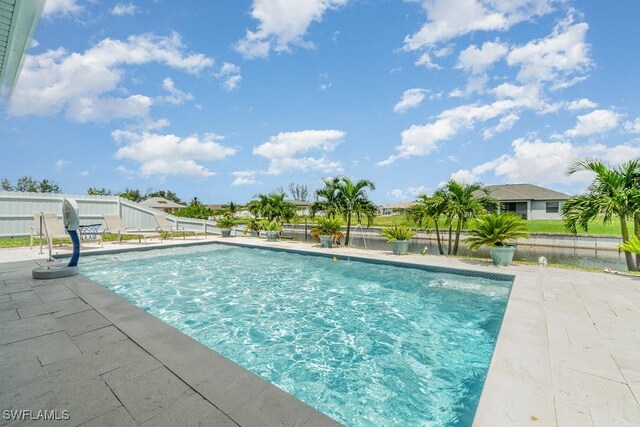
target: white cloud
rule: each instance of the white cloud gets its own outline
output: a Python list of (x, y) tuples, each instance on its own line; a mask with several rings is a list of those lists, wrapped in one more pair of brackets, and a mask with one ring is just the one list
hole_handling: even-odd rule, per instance
[(117, 130), (111, 133), (115, 141), (122, 145), (116, 152), (116, 158), (130, 160), (139, 164), (139, 173), (143, 176), (158, 175), (162, 176), (171, 175), (182, 175), (197, 178), (205, 178), (216, 174), (203, 166), (200, 162), (220, 160), (235, 154), (236, 149), (224, 146), (218, 142), (224, 138), (214, 134), (206, 134), (202, 137), (195, 135), (183, 138), (170, 134), (138, 133), (130, 131)]
[(426, 89), (415, 88), (404, 91), (402, 98), (394, 107), (394, 112), (404, 112), (410, 109), (419, 107), (425, 99), (428, 92)]
[[(498, 99), (492, 103), (483, 105), (475, 104), (466, 104), (444, 111), (438, 115), (434, 122), (424, 125), (413, 125), (401, 133), (402, 143), (395, 148), (397, 153), (378, 163), (381, 167), (388, 165), (401, 158), (427, 155), (434, 151), (440, 142), (446, 141), (462, 132), (472, 129), (475, 124), (511, 114), (523, 109), (531, 109), (542, 111), (549, 106), (540, 99), (539, 89), (536, 85), (520, 86), (504, 84), (492, 90)], [(516, 117), (512, 117), (504, 121), (501, 127), (505, 128)]]
[(47, 0), (44, 7), (43, 12), (44, 17), (48, 18), (56, 16), (73, 15), (79, 13), (84, 9), (78, 4), (78, 0)]
[(442, 67), (432, 61), (430, 54), (427, 52), (423, 52), (417, 60), (416, 59), (415, 65), (419, 66), (423, 66), (427, 68), (428, 69), (441, 69)]
[(409, 198), (402, 190), (398, 189), (393, 189), (389, 194), (394, 198), (397, 200), (408, 200)]
[(624, 128), (626, 132), (633, 133), (640, 133), (640, 116), (633, 121), (628, 121), (624, 123)]
[(640, 147), (637, 142), (633, 144), (622, 144), (610, 147), (603, 144), (595, 144), (579, 145), (566, 141), (546, 142), (539, 140), (516, 139), (512, 144), (513, 153), (504, 155), (475, 167), (470, 170), (461, 170), (452, 175), (457, 177), (475, 181), (483, 174), (490, 173), (510, 183), (561, 184), (576, 182), (585, 183), (590, 181), (591, 175), (587, 173), (579, 173), (567, 176), (567, 167), (576, 160), (592, 157), (596, 157), (615, 164), (623, 163), (637, 157)]
[(152, 99), (143, 95), (133, 95), (126, 98), (120, 98), (106, 97), (98, 98), (86, 97), (71, 99), (67, 103), (66, 115), (74, 121), (83, 122), (106, 122), (114, 119), (144, 117), (148, 116), (149, 110), (153, 103)]
[(63, 159), (58, 159), (55, 163), (55, 167), (57, 171), (61, 171), (67, 167), (69, 165), (73, 163), (72, 161)]
[(472, 172), (468, 170), (462, 169), (451, 174), (450, 179), (463, 184), (468, 184), (473, 183), (478, 181), (478, 177)]
[(408, 193), (414, 197), (427, 192), (428, 188), (423, 185), (419, 185), (421, 186), (413, 187), (408, 187), (407, 189), (407, 193)]
[(9, 110), (12, 115), (54, 115), (64, 111), (70, 119), (77, 121), (104, 121), (123, 117), (146, 116), (153, 102), (148, 96), (137, 94), (124, 98), (109, 95), (122, 87), (123, 78), (125, 74), (124, 65), (138, 65), (156, 62), (187, 73), (197, 75), (200, 71), (213, 65), (213, 60), (205, 55), (186, 53), (184, 44), (177, 32), (165, 37), (148, 34), (130, 36), (124, 41), (107, 38), (82, 53), (70, 53), (61, 48), (47, 51), (41, 54), (26, 56), (20, 79), (10, 102)]
[(240, 83), (242, 79), (240, 67), (232, 63), (224, 62), (218, 72), (213, 75), (218, 78), (223, 80), (222, 86), (228, 93), (238, 88)]
[(582, 99), (572, 101), (568, 103), (567, 104), (567, 109), (571, 111), (576, 111), (584, 109), (593, 109), (597, 107), (598, 105), (594, 102), (586, 98), (582, 98)]
[(572, 24), (573, 20), (571, 16), (556, 27), (551, 35), (541, 39), (531, 41), (524, 45), (512, 49), (507, 56), (507, 63), (511, 66), (520, 67), (517, 77), (520, 82), (552, 81), (555, 88), (561, 88), (578, 82), (584, 79), (584, 76), (578, 76), (576, 80), (571, 79), (575, 73), (581, 74), (585, 72), (591, 67), (591, 61), (589, 57), (589, 47), (586, 41), (586, 34), (589, 27), (587, 23)]
[(572, 137), (588, 136), (609, 131), (617, 126), (620, 115), (612, 111), (600, 109), (577, 117), (577, 122), (575, 127), (565, 132), (565, 135)]
[(137, 13), (138, 9), (136, 5), (130, 2), (131, 3), (118, 3), (111, 9), (110, 13), (113, 15), (120, 16), (129, 15), (133, 15)]
[(194, 96), (190, 93), (184, 92), (177, 88), (174, 82), (171, 78), (167, 77), (162, 81), (162, 86), (170, 95), (158, 97), (158, 100), (163, 103), (174, 105), (182, 105), (186, 101), (190, 101), (194, 99)]
[[(334, 150), (336, 146), (342, 143), (346, 133), (336, 130), (305, 130), (296, 132), (282, 132), (272, 137), (268, 141), (253, 149), (253, 154), (261, 156), (270, 160), (270, 164), (267, 172), (274, 175), (278, 175), (286, 171), (295, 170), (316, 170), (327, 173), (338, 172), (342, 171), (342, 163), (327, 159), (326, 155)], [(298, 157), (298, 155), (310, 152), (319, 152), (322, 157)]]
[(79, 173), (79, 174), (81, 177), (85, 177), (89, 176), (89, 172), (88, 170), (84, 170)]
[(488, 67), (505, 56), (509, 49), (507, 44), (497, 42), (485, 42), (479, 49), (476, 45), (471, 45), (460, 53), (456, 67), (456, 68), (463, 69), (472, 74), (478, 74), (485, 71)]
[(245, 37), (237, 42), (235, 46), (236, 51), (246, 58), (267, 57), (272, 49), (278, 52), (289, 52), (292, 46), (313, 47), (312, 43), (303, 39), (312, 22), (319, 22), (326, 11), (332, 9), (336, 9), (346, 4), (348, 0), (253, 0), (252, 11), (252, 17), (260, 22), (256, 31), (247, 30)]
[(415, 50), (433, 47), (437, 44), (468, 33), (478, 31), (505, 31), (515, 24), (551, 12), (553, 0), (420, 0), (426, 13), (428, 20), (418, 32), (405, 38), (404, 44), (405, 50)]
[(241, 171), (235, 171), (231, 173), (234, 179), (231, 185), (235, 186), (244, 185), (251, 185), (261, 183), (256, 178), (257, 171), (252, 170), (245, 170)]
[(497, 134), (504, 132), (511, 129), (520, 118), (519, 114), (511, 113), (501, 118), (498, 124), (491, 128), (483, 130), (483, 137), (485, 140), (490, 139)]

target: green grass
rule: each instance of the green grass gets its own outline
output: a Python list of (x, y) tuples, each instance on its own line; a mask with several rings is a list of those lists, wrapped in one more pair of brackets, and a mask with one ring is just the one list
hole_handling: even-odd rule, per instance
[[(4, 238), (0, 238), (0, 248), (24, 247), (29, 245), (30, 237), (6, 237)], [(71, 239), (54, 239), (53, 246), (62, 244), (67, 245), (71, 244)], [(175, 233), (161, 233), (162, 238), (174, 237), (177, 238), (184, 236), (181, 232)], [(103, 242), (110, 242), (117, 241), (117, 236), (115, 235), (107, 234), (103, 236)], [(122, 240), (126, 241), (131, 240), (138, 240), (138, 235), (123, 235)], [(34, 246), (39, 246), (39, 240), (36, 236), (34, 239)], [(195, 233), (186, 232), (186, 236), (193, 236)], [(46, 240), (43, 238), (43, 245), (46, 245)]]

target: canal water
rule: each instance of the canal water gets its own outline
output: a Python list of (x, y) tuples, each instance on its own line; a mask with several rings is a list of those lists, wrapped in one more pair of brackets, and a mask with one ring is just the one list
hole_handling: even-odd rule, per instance
[[(612, 237), (584, 237), (576, 238), (572, 236), (546, 235), (533, 236), (529, 239), (517, 242), (517, 249), (514, 259), (536, 263), (541, 256), (545, 256), (549, 264), (561, 264), (597, 268), (608, 268), (620, 270), (627, 270), (623, 252), (616, 249), (621, 239)], [(359, 230), (361, 229), (351, 230), (351, 246), (359, 248), (378, 250), (391, 250), (391, 246), (386, 240), (371, 229)], [(435, 235), (428, 236), (424, 234), (420, 234), (410, 240), (409, 253), (422, 253), (426, 246), (428, 254), (439, 255)], [(473, 252), (468, 250), (461, 239), (458, 254), (464, 256), (482, 257), (490, 258), (488, 248), (482, 248)], [(304, 229), (285, 230), (285, 236), (301, 241), (305, 240)], [(443, 245), (445, 252), (447, 240), (443, 238)], [(308, 234), (307, 241), (314, 241)]]

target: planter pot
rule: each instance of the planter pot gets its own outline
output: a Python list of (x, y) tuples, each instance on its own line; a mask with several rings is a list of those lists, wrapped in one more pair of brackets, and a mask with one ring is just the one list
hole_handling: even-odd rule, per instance
[(278, 231), (265, 231), (267, 239), (266, 240), (266, 241), (271, 242), (276, 242), (278, 237), (279, 233)]
[(326, 248), (332, 248), (333, 246), (333, 237), (329, 235), (320, 235), (320, 239), (321, 247)]
[(489, 251), (494, 264), (498, 266), (507, 266), (511, 265), (516, 250), (515, 246), (506, 246), (504, 247), (490, 247)]
[(221, 233), (222, 237), (230, 237), (232, 229), (230, 228), (221, 228)]
[(393, 242), (392, 241), (393, 247), (393, 253), (396, 255), (406, 255), (408, 251), (409, 244), (409, 240), (397, 240)]

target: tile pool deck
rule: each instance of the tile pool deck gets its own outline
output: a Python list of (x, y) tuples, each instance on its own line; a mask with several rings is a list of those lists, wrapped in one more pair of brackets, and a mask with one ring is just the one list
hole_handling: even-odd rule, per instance
[[(35, 249), (0, 250), (0, 410), (69, 410), (71, 419), (63, 425), (194, 425), (332, 425), (336, 423), (325, 416), (84, 277), (33, 282), (30, 275), (33, 267), (46, 263)], [(252, 238), (210, 239), (196, 244), (216, 242), (247, 244), (324, 253), (330, 252), (339, 259), (354, 256), (493, 273), (511, 274), (516, 277), (475, 420), (476, 426), (529, 425), (546, 426), (609, 425), (640, 425), (640, 278), (533, 266), (495, 267), (485, 262), (441, 257), (412, 255), (397, 257), (385, 252), (338, 248), (328, 250), (297, 242), (268, 243)], [(104, 252), (126, 249), (149, 249), (194, 242), (177, 241), (160, 244), (105, 244)]]

